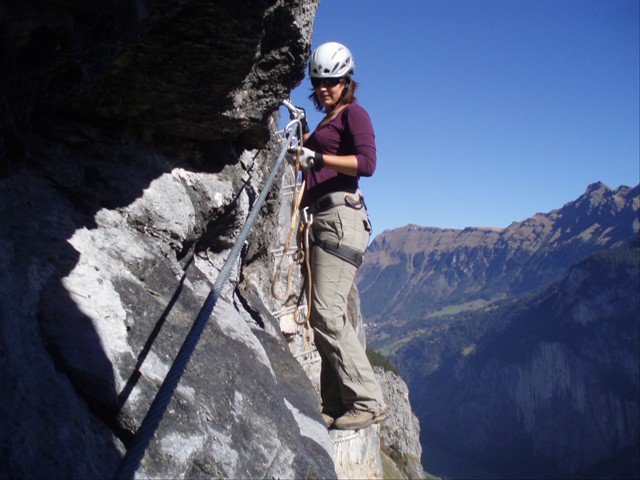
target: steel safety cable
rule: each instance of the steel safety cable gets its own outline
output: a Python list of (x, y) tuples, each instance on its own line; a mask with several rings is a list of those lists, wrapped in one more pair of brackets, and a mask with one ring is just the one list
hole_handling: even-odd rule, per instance
[(301, 130), (299, 119), (295, 119), (285, 127), (285, 137), (282, 142), (282, 148), (268, 178), (222, 268), (202, 307), (172, 364), (149, 409), (119, 465), (114, 475), (113, 479), (133, 479), (136, 471), (159, 425), (178, 384), (185, 370), (219, 298), (253, 225), (270, 190), (277, 176), (289, 145), (291, 138), (297, 130)]

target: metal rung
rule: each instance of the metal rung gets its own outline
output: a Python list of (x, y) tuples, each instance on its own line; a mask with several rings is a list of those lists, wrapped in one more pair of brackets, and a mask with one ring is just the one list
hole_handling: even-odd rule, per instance
[[(281, 247), (276, 249), (271, 250), (271, 253), (276, 256), (282, 256), (283, 254), (284, 249), (285, 248)], [(289, 248), (285, 254), (290, 255), (298, 251), (298, 247), (289, 247)]]
[[(295, 306), (290, 306), (274, 312), (272, 312), (272, 315), (278, 318), (285, 315), (292, 313), (294, 313), (296, 308)], [(306, 309), (306, 304), (302, 304), (298, 307), (298, 311), (301, 313), (305, 311)]]
[(321, 361), (321, 357), (319, 356), (316, 357), (308, 360), (307, 360), (300, 362), (302, 366), (306, 366), (311, 365), (317, 363)]
[(292, 313), (295, 311), (295, 306), (290, 306), (292, 307), (287, 307), (285, 308), (271, 313), (277, 318), (278, 318), (287, 314)]
[(295, 190), (301, 188), (301, 184), (290, 184), (281, 187), (281, 192), (280, 192), (283, 197), (291, 197), (297, 191)]
[(298, 353), (294, 355), (295, 358), (299, 358), (306, 355), (317, 352), (317, 349), (313, 348), (300, 353)]
[(281, 141), (285, 139), (286, 137), (286, 131), (284, 130), (279, 130), (272, 133), (272, 137), (275, 138), (276, 138)]

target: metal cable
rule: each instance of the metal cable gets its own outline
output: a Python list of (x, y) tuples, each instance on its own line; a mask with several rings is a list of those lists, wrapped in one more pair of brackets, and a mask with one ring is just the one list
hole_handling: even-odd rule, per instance
[(298, 127), (299, 120), (293, 120), (285, 129), (286, 135), (282, 143), (282, 149), (263, 188), (214, 284), (179, 351), (125, 455), (122, 459), (114, 475), (114, 479), (133, 479), (146, 450), (154, 435), (173, 395), (183, 373), (213, 311), (217, 301), (255, 221), (268, 194), (271, 187), (277, 176), (289, 145), (290, 138)]
[(353, 440), (361, 436), (361, 434), (362, 430), (360, 429), (351, 434), (338, 436), (334, 439), (332, 439), (332, 441), (335, 445)]

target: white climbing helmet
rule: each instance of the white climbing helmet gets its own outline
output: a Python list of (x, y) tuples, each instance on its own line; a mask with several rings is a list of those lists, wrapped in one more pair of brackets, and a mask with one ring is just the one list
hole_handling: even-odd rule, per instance
[(340, 43), (334, 42), (327, 42), (317, 47), (311, 55), (309, 63), (309, 75), (313, 78), (340, 78), (344, 77), (348, 74), (353, 74), (355, 70), (355, 63), (352, 55), (349, 49)]

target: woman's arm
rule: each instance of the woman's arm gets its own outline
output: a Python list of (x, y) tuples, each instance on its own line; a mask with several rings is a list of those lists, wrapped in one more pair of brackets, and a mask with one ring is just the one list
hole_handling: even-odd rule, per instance
[(323, 163), (325, 168), (329, 168), (343, 174), (351, 176), (358, 176), (358, 161), (355, 155), (340, 156), (336, 155), (323, 154)]
[(373, 175), (376, 167), (376, 151), (375, 136), (371, 120), (367, 112), (358, 104), (353, 104), (346, 110), (345, 133), (350, 135), (356, 161), (356, 173), (340, 172), (356, 176), (367, 177)]

